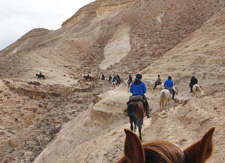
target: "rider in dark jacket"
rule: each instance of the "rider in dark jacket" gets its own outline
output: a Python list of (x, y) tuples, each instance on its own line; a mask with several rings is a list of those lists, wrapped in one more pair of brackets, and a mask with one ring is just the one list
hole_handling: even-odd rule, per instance
[(193, 85), (198, 84), (198, 79), (193, 76), (192, 76), (191, 80), (189, 84), (190, 90), (191, 88), (190, 93), (192, 93), (192, 91)]
[(131, 82), (132, 84), (132, 77), (129, 73), (129, 78), (127, 82), (128, 84), (129, 86)]
[(132, 83), (130, 89), (130, 93), (131, 91), (132, 95), (142, 95), (144, 100), (144, 105), (146, 109), (146, 114), (148, 118), (152, 117), (149, 115), (149, 107), (146, 96), (144, 95), (146, 92), (146, 87), (145, 83), (141, 81), (142, 76), (141, 74), (137, 74), (136, 77), (135, 81), (133, 82)]
[(129, 73), (129, 77), (128, 81), (131, 81), (132, 83), (132, 77)]
[(105, 77), (103, 73), (102, 76), (102, 80), (105, 80)]
[(153, 89), (155, 89), (157, 85), (161, 85), (162, 83), (160, 76), (159, 74), (158, 77), (158, 78), (154, 85)]
[(110, 74), (109, 79), (110, 82), (112, 80), (112, 76)]

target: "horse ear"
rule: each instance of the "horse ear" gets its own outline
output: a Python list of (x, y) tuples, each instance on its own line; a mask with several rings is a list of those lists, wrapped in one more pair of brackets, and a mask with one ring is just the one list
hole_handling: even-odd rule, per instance
[(145, 155), (144, 150), (143, 148), (140, 140), (136, 134), (130, 130), (126, 129), (124, 129), (124, 130), (126, 134), (125, 144), (124, 149), (125, 158), (131, 162), (133, 162), (144, 163), (145, 161)]
[(185, 150), (184, 151), (185, 157), (187, 161), (187, 162), (196, 163), (203, 163), (212, 155), (213, 151), (213, 141), (212, 139), (215, 128), (211, 128), (202, 138), (202, 139), (189, 147)]

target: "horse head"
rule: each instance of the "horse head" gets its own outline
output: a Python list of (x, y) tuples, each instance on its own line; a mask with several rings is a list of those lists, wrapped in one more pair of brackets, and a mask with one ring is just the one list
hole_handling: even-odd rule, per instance
[(178, 86), (175, 86), (174, 89), (176, 95), (178, 95)]
[(175, 163), (204, 163), (212, 154), (213, 148), (213, 144), (212, 140), (213, 134), (215, 128), (211, 128), (202, 138), (202, 139), (192, 145), (183, 151), (173, 144), (169, 142), (163, 140), (150, 142), (142, 145), (141, 141), (139, 139), (135, 133), (127, 129), (124, 129), (126, 136), (124, 148), (124, 157), (123, 157), (116, 163), (132, 163), (136, 162), (141, 163), (166, 163), (170, 162)]

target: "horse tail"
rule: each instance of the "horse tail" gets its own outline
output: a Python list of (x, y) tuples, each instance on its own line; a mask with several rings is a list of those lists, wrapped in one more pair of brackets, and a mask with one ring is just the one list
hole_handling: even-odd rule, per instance
[(198, 89), (201, 94), (204, 95), (204, 93), (202, 89), (201, 90), (200, 86), (198, 86)]
[(162, 92), (160, 96), (160, 106), (161, 104), (160, 108), (161, 106), (161, 110), (162, 112), (165, 104), (166, 95), (165, 92)]
[(135, 126), (137, 123), (137, 125), (141, 124), (141, 122), (135, 113), (135, 112), (137, 108), (137, 104), (135, 103), (130, 103), (128, 106), (127, 111), (128, 115), (132, 122), (134, 122)]

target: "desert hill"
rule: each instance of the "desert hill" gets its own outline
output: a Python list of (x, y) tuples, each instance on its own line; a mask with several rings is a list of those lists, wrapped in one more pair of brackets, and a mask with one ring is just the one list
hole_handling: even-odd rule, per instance
[[(225, 67), (224, 52), (224, 24), (225, 18), (224, 1), (180, 1), (126, 0), (120, 1), (116, 0), (106, 1), (98, 0), (80, 9), (75, 15), (63, 22), (60, 29), (53, 31), (45, 29), (33, 29), (14, 43), (0, 52), (0, 74), (1, 78), (0, 87), (0, 116), (1, 162), (23, 161), (30, 162), (116, 162), (122, 155), (125, 136), (123, 129), (129, 127), (128, 120), (123, 111), (126, 107), (126, 103), (130, 94), (127, 87), (124, 83), (112, 91), (110, 82), (98, 79), (101, 73), (108, 75), (120, 74), (125, 80), (128, 76), (128, 72), (134, 75), (138, 72), (143, 73), (143, 81), (156, 80), (157, 75), (160, 74), (165, 81), (168, 75), (173, 75), (174, 84), (179, 86), (179, 93), (176, 99), (175, 109), (171, 108), (168, 113), (159, 111), (159, 90), (154, 91), (148, 86), (147, 96), (152, 109), (153, 118), (144, 120), (143, 142), (155, 139), (164, 139), (170, 141), (183, 149), (199, 139), (211, 126), (216, 126), (216, 131), (214, 136), (215, 152), (211, 162), (224, 162), (224, 102)], [(192, 75), (196, 76), (205, 93), (203, 97), (195, 98), (189, 92), (188, 83)], [(95, 78), (94, 82), (86, 81), (82, 77), (88, 73)], [(46, 75), (46, 80), (37, 80), (35, 74), (41, 72)]]

